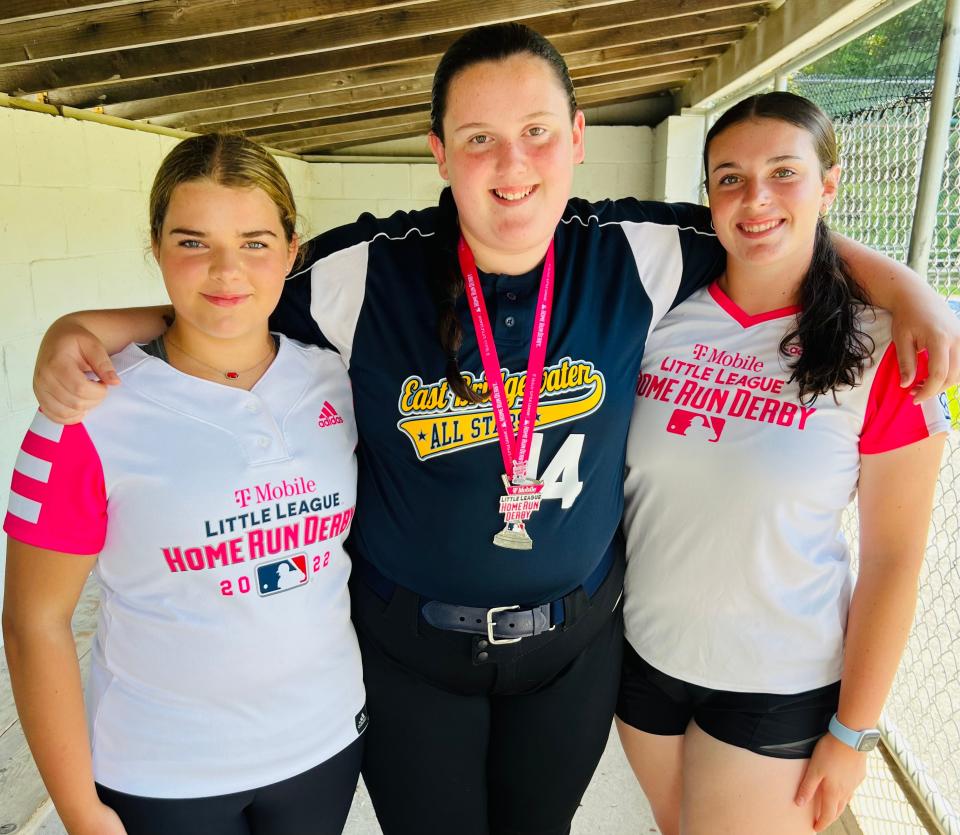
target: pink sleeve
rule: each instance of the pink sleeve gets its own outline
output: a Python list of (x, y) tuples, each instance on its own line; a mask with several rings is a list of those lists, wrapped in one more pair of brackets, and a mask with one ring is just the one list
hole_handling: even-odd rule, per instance
[[(950, 429), (950, 418), (944, 395), (918, 405), (914, 403), (909, 390), (901, 388), (899, 381), (899, 369), (894, 344), (890, 343), (880, 362), (869, 394), (860, 441), (860, 454), (876, 454), (902, 447)], [(917, 379), (923, 380), (927, 375), (927, 356), (925, 352), (919, 355)]]
[(104, 542), (107, 522), (105, 485), (101, 460), (83, 424), (62, 427), (38, 413), (27, 432), (16, 460), (4, 529), (10, 537), (33, 546), (70, 554), (89, 555), (100, 553)]

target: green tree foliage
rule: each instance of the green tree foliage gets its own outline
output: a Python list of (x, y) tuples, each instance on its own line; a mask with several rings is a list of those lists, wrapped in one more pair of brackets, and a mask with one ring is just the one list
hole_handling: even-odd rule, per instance
[(922, 0), (918, 4), (876, 28), (866, 36), (856, 40), (800, 71), (800, 75), (837, 76), (851, 78), (932, 78), (935, 68), (946, 0)]

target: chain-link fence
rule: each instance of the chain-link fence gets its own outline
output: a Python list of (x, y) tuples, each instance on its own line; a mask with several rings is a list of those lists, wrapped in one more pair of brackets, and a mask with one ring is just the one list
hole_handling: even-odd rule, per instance
[[(841, 194), (830, 214), (831, 227), (902, 261), (906, 260), (922, 160), (945, 0), (924, 0), (915, 7), (793, 77), (789, 88), (818, 102), (835, 119), (844, 174)], [(939, 483), (926, 562), (921, 579), (916, 622), (883, 717), (887, 744), (921, 797), (936, 826), (953, 835), (960, 835), (960, 568), (960, 440), (956, 432), (950, 437)], [(954, 110), (928, 279), (945, 296), (954, 298), (960, 316), (960, 96)], [(947, 396), (955, 424), (960, 424), (960, 404), (955, 390)]]

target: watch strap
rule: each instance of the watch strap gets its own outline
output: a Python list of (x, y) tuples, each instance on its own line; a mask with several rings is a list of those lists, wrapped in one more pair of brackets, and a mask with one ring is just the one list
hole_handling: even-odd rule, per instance
[[(871, 728), (858, 731), (850, 728), (840, 722), (835, 712), (830, 721), (828, 729), (831, 734), (841, 742), (857, 751), (869, 750), (876, 744), (875, 740), (879, 739), (879, 730)], [(863, 745), (865, 738), (874, 743), (867, 748)]]

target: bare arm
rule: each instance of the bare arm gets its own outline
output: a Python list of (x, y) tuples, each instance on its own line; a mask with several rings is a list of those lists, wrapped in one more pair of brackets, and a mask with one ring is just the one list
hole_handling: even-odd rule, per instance
[[(61, 317), (48, 330), (39, 349), (34, 375), (34, 392), (45, 415), (58, 422), (68, 424), (80, 422), (85, 413), (103, 400), (108, 386), (120, 383), (108, 357), (132, 342), (147, 342), (165, 331), (172, 319), (172, 306), (122, 310), (84, 311)], [(94, 373), (100, 382), (87, 379), (86, 372)]]
[(49, 552), (8, 538), (3, 624), (4, 641), (14, 697), (24, 732), (42, 778), (70, 835), (124, 835), (125, 830), (114, 812), (100, 802), (95, 790), (84, 710), (79, 666), (71, 626), (71, 617), (85, 581), (97, 558)]
[(917, 368), (916, 354), (925, 349), (928, 353), (928, 378), (914, 393), (919, 401), (935, 396), (940, 391), (960, 383), (960, 322), (943, 299), (919, 276), (906, 266), (846, 237), (834, 234), (833, 239), (839, 253), (848, 266), (852, 275), (868, 294), (873, 304), (894, 314), (894, 336), (901, 372), (901, 386), (913, 386)]
[[(918, 578), (925, 548), (938, 469), (946, 435), (942, 434), (885, 453), (861, 456), (859, 491), (860, 541), (860, 569), (848, 617), (838, 717), (843, 724), (855, 729), (876, 727), (912, 625), (916, 603)], [(828, 734), (819, 741), (798, 792), (798, 802), (812, 799), (819, 789), (819, 812), (814, 825), (819, 832), (840, 814), (866, 771), (866, 754), (855, 751)]]

